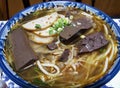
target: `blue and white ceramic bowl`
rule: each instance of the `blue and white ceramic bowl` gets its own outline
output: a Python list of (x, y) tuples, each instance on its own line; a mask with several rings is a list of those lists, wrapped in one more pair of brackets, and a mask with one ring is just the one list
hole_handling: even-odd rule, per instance
[[(59, 6), (70, 7), (79, 8), (85, 11), (88, 11), (99, 16), (100, 17), (110, 25), (110, 26), (113, 30), (118, 40), (119, 45), (118, 46), (118, 51), (120, 51), (120, 30), (116, 23), (108, 16), (104, 13), (99, 10), (87, 5), (81, 3), (66, 1), (51, 1), (53, 2), (49, 2), (37, 4), (30, 7), (18, 13), (9, 20), (5, 25), (0, 32), (0, 65), (6, 75), (13, 81), (17, 84), (24, 88), (37, 88), (37, 87), (31, 84), (24, 80), (15, 73), (9, 65), (6, 60), (3, 52), (4, 44), (4, 43), (6, 39), (6, 35), (7, 37), (8, 33), (14, 24), (19, 20), (26, 16), (32, 12), (36, 11), (37, 10), (41, 10), (45, 8), (49, 9), (52, 8)], [(116, 75), (119, 70), (120, 64), (120, 52), (118, 52), (118, 56), (111, 69), (106, 75), (97, 81), (92, 84), (86, 86), (86, 87), (91, 88), (97, 88), (103, 85), (109, 81)]]

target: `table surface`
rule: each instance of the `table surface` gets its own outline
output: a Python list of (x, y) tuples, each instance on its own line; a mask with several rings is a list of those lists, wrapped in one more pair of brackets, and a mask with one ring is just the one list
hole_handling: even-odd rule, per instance
[[(120, 88), (120, 70), (115, 77), (113, 79), (103, 86), (100, 88)], [(7, 77), (4, 72), (2, 72), (3, 74), (0, 78), (4, 81), (5, 81), (8, 87), (9, 88), (23, 88), (21, 87), (20, 86), (16, 84)], [(7, 21), (0, 21), (0, 29), (3, 27), (6, 22)], [(120, 28), (120, 19), (113, 19), (118, 25)], [(0, 68), (0, 73), (2, 71)], [(1, 87), (0, 86), (0, 88), (1, 88)]]

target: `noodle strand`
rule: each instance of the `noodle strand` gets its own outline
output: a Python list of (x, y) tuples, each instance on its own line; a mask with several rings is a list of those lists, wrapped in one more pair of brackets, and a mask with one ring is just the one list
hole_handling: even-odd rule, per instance
[(106, 26), (106, 25), (103, 24), (106, 36), (107, 34), (108, 36), (108, 30)]
[(114, 40), (110, 39), (112, 47), (112, 49), (109, 59), (109, 61), (111, 61), (114, 55), (114, 50), (115, 50), (114, 46), (115, 46), (113, 41)]
[(108, 67), (109, 61), (107, 56), (105, 62), (105, 63), (102, 73), (105, 73)]
[[(37, 64), (40, 70), (45, 74), (51, 76), (55, 76), (59, 74), (60, 72), (60, 71), (59, 67), (54, 64), (47, 63), (45, 64), (41, 64), (40, 61), (37, 61)], [(56, 73), (50, 73), (43, 68), (43, 66), (50, 67), (54, 67), (56, 69)]]

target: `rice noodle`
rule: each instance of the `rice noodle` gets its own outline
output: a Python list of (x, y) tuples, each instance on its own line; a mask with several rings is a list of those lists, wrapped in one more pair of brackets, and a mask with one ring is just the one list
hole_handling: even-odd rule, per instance
[(92, 55), (89, 57), (88, 56), (86, 62), (91, 63), (89, 64), (94, 64), (95, 60), (94, 59), (96, 58), (97, 54), (98, 53), (94, 52), (90, 54)]
[(85, 12), (80, 13), (90, 18), (93, 18), (93, 16)]
[(83, 60), (79, 60), (79, 59), (75, 62), (77, 63), (74, 63), (71, 65), (74, 70), (76, 71), (77, 69), (76, 68), (77, 66), (81, 66), (86, 69), (86, 67), (80, 62), (84, 62), (87, 63)]
[(87, 35), (94, 32), (94, 28), (92, 28), (85, 34)]
[(73, 64), (72, 67), (76, 72), (76, 64)]
[(112, 45), (112, 49), (109, 59), (109, 61), (111, 61), (114, 55), (114, 52), (115, 48), (113, 47), (115, 47), (114, 43), (112, 39), (110, 39), (111, 45)]
[(110, 52), (112, 48), (111, 44), (109, 44), (109, 45), (106, 52), (105, 52), (97, 57), (96, 56), (96, 60), (100, 60), (102, 58), (106, 57)]
[[(89, 77), (91, 71), (92, 71), (92, 69), (94, 70), (95, 69), (95, 67), (93, 68), (93, 65), (95, 65), (95, 59), (96, 59), (97, 53), (96, 52), (93, 52), (90, 57), (87, 58), (87, 60), (85, 64), (87, 66), (87, 74), (85, 78), (86, 81)], [(92, 69), (91, 68), (92, 68)]]
[(105, 34), (109, 35), (108, 34), (108, 30), (105, 24), (103, 24), (104, 30), (105, 30)]
[(61, 55), (62, 54), (64, 50), (56, 50), (56, 52), (51, 53), (54, 55)]
[(100, 74), (93, 77), (89, 78), (89, 81), (93, 81), (93, 80), (97, 79), (104, 74), (105, 74), (105, 73), (108, 68), (109, 60), (108, 61), (109, 58), (107, 56), (103, 67), (103, 68), (102, 72)]
[(69, 56), (68, 57), (68, 61), (64, 64), (70, 64), (71, 63), (71, 59), (72, 61), (73, 59), (74, 54), (73, 56), (74, 50), (74, 46), (70, 47), (72, 48)]
[(59, 76), (58, 76), (53, 79), (51, 79), (45, 82), (50, 83), (59, 79), (63, 78), (65, 77)]
[[(60, 70), (58, 66), (54, 64), (49, 63), (41, 64), (39, 60), (38, 59), (37, 64), (38, 66), (41, 71), (45, 74), (51, 76), (55, 76), (59, 74), (60, 72)], [(43, 68), (43, 66), (48, 67), (54, 67), (56, 69), (56, 73), (50, 73)]]
[(108, 57), (106, 57), (105, 64), (102, 72), (105, 73), (108, 68), (108, 64), (109, 62)]
[(71, 88), (78, 88), (83, 85), (79, 84), (76, 84), (78, 85), (68, 86)]
[(74, 63), (73, 55), (74, 57), (73, 52), (74, 54), (74, 47), (73, 45), (69, 56), (68, 57), (68, 61), (64, 63), (66, 64), (65, 68), (61, 71), (63, 72), (69, 67), (70, 67), (71, 64)]

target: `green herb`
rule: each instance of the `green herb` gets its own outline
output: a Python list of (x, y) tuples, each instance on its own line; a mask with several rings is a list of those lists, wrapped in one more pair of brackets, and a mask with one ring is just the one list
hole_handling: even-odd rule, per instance
[(21, 24), (17, 23), (10, 29), (12, 30), (16, 29), (20, 27), (20, 25)]
[(40, 24), (35, 24), (35, 28), (37, 29), (41, 28)]
[(40, 11), (37, 11), (33, 13), (33, 16), (38, 16), (40, 13)]
[(49, 33), (50, 35), (55, 33), (59, 34), (63, 29), (64, 27), (70, 24), (70, 21), (66, 18), (60, 18), (57, 20), (58, 21), (54, 23), (54, 24), (49, 31)]
[(53, 30), (49, 30), (49, 34), (52, 35), (53, 34)]
[(62, 30), (63, 32), (63, 28), (58, 28), (57, 33), (59, 34)]
[(41, 70), (37, 67), (34, 67), (34, 70), (37, 72)]
[(101, 53), (103, 53), (107, 50), (105, 48), (101, 48), (99, 51)]
[(49, 85), (41, 80), (42, 79), (36, 78), (35, 78), (32, 83), (36, 85), (44, 87), (48, 87)]

